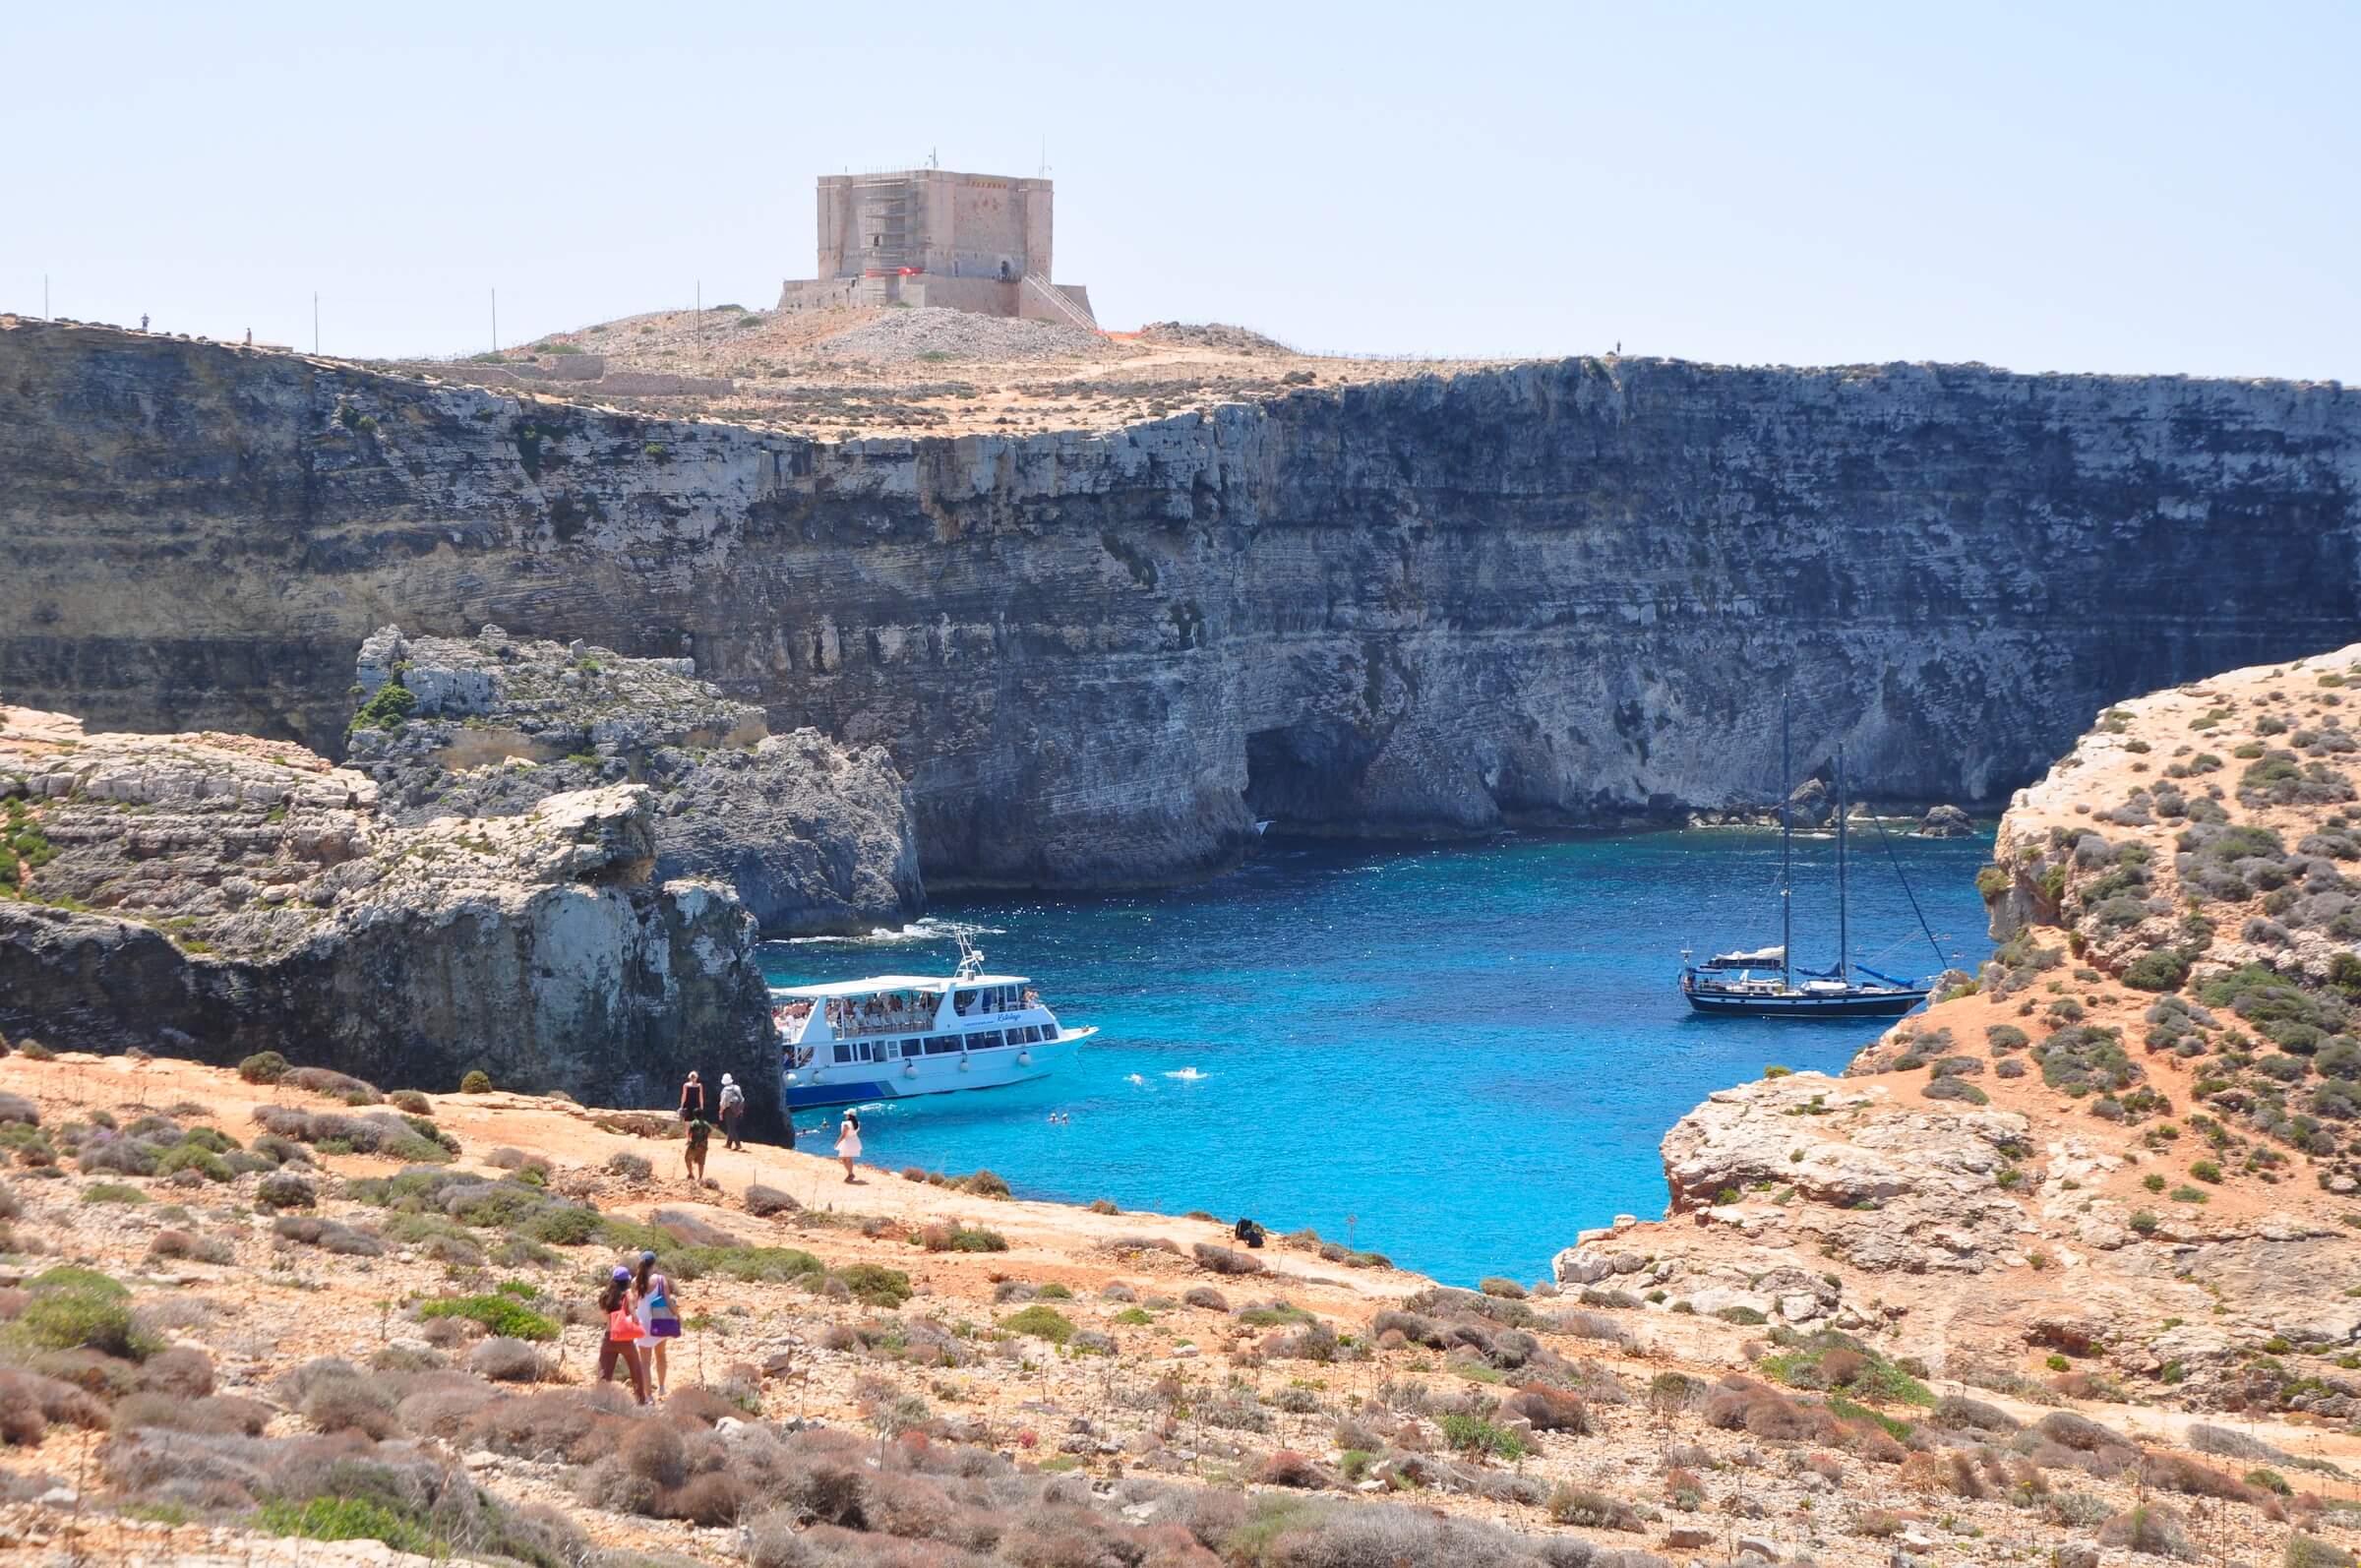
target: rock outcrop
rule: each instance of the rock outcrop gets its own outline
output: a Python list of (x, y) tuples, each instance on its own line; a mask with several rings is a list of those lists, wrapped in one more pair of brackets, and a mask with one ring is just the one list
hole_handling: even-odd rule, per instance
[(0, 528), (17, 612), (0, 631), (0, 690), (120, 729), (227, 728), (341, 748), (351, 650), (382, 623), (454, 635), (483, 626), (680, 658), (784, 731), (811, 725), (849, 747), (885, 746), (908, 780), (929, 880), (1079, 884), (1183, 876), (1234, 858), (1261, 817), (1349, 832), (1481, 832), (1506, 821), (1612, 821), (1765, 803), (1777, 787), (1780, 690), (1793, 693), (1799, 773), (1844, 743), (1856, 786), (1882, 803), (1992, 802), (2038, 771), (2100, 706), (2136, 692), (2340, 641), (2361, 614), (2354, 565), (2361, 392), (2331, 386), (2008, 374), (1970, 365), (1795, 370), (1588, 358), (1321, 390), (1100, 432), (831, 442), (372, 374), (335, 363), (77, 328), (0, 325)]
[(851, 754), (811, 730), (771, 737), (763, 713), (697, 680), (691, 659), (628, 659), (606, 648), (515, 638), (493, 626), (466, 639), (406, 636), (389, 626), (363, 642), (355, 686), (363, 711), (349, 737), (348, 764), (376, 781), (389, 819), (416, 823), (441, 815), (499, 816), (524, 812), (554, 794), (627, 781), (649, 786), (657, 879), (704, 878), (731, 886), (767, 935), (860, 933), (915, 918), (924, 907), (908, 794), (881, 747)]
[(682, 1065), (733, 1071), (758, 1085), (776, 1071), (766, 994), (754, 958), (755, 923), (724, 884), (659, 877), (652, 792), (631, 783), (551, 795), (514, 815), (397, 824), (384, 814), (374, 782), (285, 743), (222, 735), (90, 735), (64, 716), (0, 708), (0, 790), (13, 847), (0, 878), (0, 1027), (58, 1046), (112, 1051), (140, 1048), (223, 1063), (265, 1049), (391, 1084), (445, 1090), (478, 1067), (504, 1086), (564, 1090), (611, 1104), (667, 1104)]
[[(2361, 853), (2344, 704), (2361, 681), (2361, 646), (2226, 674), (2112, 705), (2050, 773), (2012, 801), (1980, 882), (2004, 944), (1975, 980), (1952, 976), (1939, 1002), (1863, 1049), (1842, 1078), (1783, 1073), (1712, 1095), (1664, 1139), (1671, 1217), (1586, 1233), (1555, 1261), (1559, 1281), (1591, 1289), (1648, 1290), (1663, 1309), (1866, 1331), (1947, 1374), (2029, 1398), (2091, 1391), (2194, 1408), (2361, 1418), (2361, 1307), (2346, 1297), (2361, 1257), (2361, 886), (2349, 878)], [(1827, 1296), (1776, 1288), (1798, 1270), (1822, 1280)]]

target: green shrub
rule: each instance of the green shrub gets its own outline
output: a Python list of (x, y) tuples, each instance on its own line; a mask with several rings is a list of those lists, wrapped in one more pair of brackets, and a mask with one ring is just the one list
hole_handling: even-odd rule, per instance
[(238, 1075), (248, 1083), (271, 1084), (278, 1082), (290, 1065), (282, 1055), (274, 1051), (267, 1051), (244, 1057), (237, 1066)]
[(155, 1174), (162, 1177), (184, 1169), (194, 1169), (208, 1180), (225, 1183), (233, 1178), (233, 1174), (218, 1154), (184, 1140), (166, 1151), (156, 1163)]
[(138, 1327), (128, 1303), (128, 1293), (116, 1281), (82, 1270), (52, 1270), (30, 1284), (30, 1299), (8, 1332), (20, 1344), (41, 1350), (62, 1351), (85, 1350), (132, 1360), (142, 1360), (163, 1349), (163, 1342)]
[(2210, 1183), (2219, 1183), (2223, 1178), (2221, 1169), (2217, 1163), (2210, 1160), (2199, 1160), (2190, 1166), (2190, 1175), (2200, 1180)]
[(494, 1293), (473, 1296), (441, 1297), (424, 1302), (419, 1309), (419, 1318), (463, 1317), (482, 1323), (492, 1335), (530, 1341), (549, 1341), (558, 1338), (558, 1324), (505, 1295)]
[[(826, 1266), (811, 1253), (798, 1248), (765, 1246), (681, 1246), (659, 1231), (651, 1241), (636, 1239), (625, 1245), (659, 1250), (669, 1271), (682, 1278), (695, 1279), (710, 1275), (751, 1283), (788, 1283), (825, 1278)], [(894, 1271), (885, 1270), (896, 1279), (907, 1280)]]
[(2142, 1236), (2151, 1235), (2159, 1226), (2158, 1218), (2150, 1211), (2141, 1210), (2135, 1212), (2129, 1219), (2130, 1228)]
[(1453, 1412), (1439, 1417), (1437, 1425), (1449, 1446), (1458, 1451), (1511, 1461), (1523, 1458), (1530, 1452), (1529, 1446), (1521, 1436), (1486, 1419), (1466, 1412)]
[(1936, 1398), (1916, 1375), (1851, 1336), (1835, 1330), (1824, 1330), (1792, 1341), (1757, 1363), (1764, 1375), (1796, 1388), (1841, 1388), (1854, 1398), (1880, 1404), (1906, 1404), (1932, 1408)]
[(390, 680), (358, 709), (348, 726), (348, 734), (364, 729), (379, 729), (397, 734), (416, 707), (416, 696), (396, 680)]
[(867, 1305), (887, 1309), (898, 1309), (912, 1295), (911, 1283), (906, 1273), (872, 1263), (855, 1263), (839, 1269), (834, 1276), (842, 1281), (855, 1299)]
[(1053, 1307), (1037, 1302), (999, 1320), (999, 1327), (1009, 1332), (1041, 1339), (1061, 1347), (1072, 1338), (1076, 1325)]
[(1008, 1251), (1008, 1242), (999, 1233), (987, 1229), (956, 1225), (945, 1228), (930, 1228), (922, 1234), (922, 1243), (927, 1250), (974, 1253)]
[(79, 1200), (87, 1204), (109, 1203), (132, 1205), (145, 1204), (150, 1200), (142, 1189), (124, 1183), (98, 1182), (84, 1189)]
[(480, 1094), (492, 1092), (493, 1084), (487, 1073), (479, 1069), (471, 1069), (461, 1077), (459, 1086), (460, 1092), (470, 1094)]
[(2155, 993), (2176, 992), (2187, 982), (2190, 967), (2188, 959), (2176, 948), (2157, 948), (2145, 953), (2125, 968), (2121, 977), (2124, 984), (2135, 989)]
[(444, 1543), (411, 1519), (375, 1499), (363, 1496), (321, 1496), (301, 1502), (278, 1498), (264, 1503), (256, 1517), (257, 1526), (268, 1535), (333, 1541), (362, 1539), (379, 1540), (395, 1550), (421, 1556), (445, 1556)]

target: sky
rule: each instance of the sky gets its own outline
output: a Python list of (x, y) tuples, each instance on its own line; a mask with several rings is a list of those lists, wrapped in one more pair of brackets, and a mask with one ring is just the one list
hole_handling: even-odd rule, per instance
[(311, 346), (338, 355), (472, 353), (501, 343), (696, 300), (768, 307), (784, 279), (813, 273), (816, 174), (922, 164), (1055, 179), (1057, 280), (1085, 283), (1105, 327), (1168, 320), (1240, 322), (1305, 349), (1446, 355), (1651, 354), (1750, 365), (1971, 360), (2027, 371), (2170, 372), (2361, 381), (2361, 5), (1238, 5), (1143, 6), (439, 5), (20, 6), (8, 22), (0, 132), (12, 153), (0, 230), (1, 310), (78, 318)]

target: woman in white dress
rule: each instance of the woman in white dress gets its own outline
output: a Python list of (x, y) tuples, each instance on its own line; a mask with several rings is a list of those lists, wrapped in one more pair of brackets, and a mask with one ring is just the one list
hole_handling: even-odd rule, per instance
[(862, 1151), (859, 1117), (856, 1111), (846, 1110), (841, 1124), (834, 1150), (844, 1166), (846, 1183), (857, 1183), (853, 1166)]

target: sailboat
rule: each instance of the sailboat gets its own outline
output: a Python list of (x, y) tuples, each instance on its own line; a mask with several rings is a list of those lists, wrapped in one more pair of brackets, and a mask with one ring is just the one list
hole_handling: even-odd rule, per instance
[[(1837, 751), (1834, 780), (1838, 854), (1838, 955), (1835, 967), (1820, 971), (1798, 970), (1792, 961), (1792, 854), (1790, 771), (1787, 718), (1783, 704), (1782, 741), (1782, 870), (1781, 882), (1782, 941), (1776, 946), (1718, 954), (1696, 964), (1685, 949), (1679, 986), (1691, 1008), (1702, 1014), (1800, 1018), (1891, 1017), (1905, 1014), (1924, 1001), (1932, 991), (1933, 978), (1908, 980), (1887, 975), (1850, 960), (1847, 905), (1848, 848), (1843, 750)], [(1941, 948), (1928, 930), (1927, 937), (1941, 962)]]

